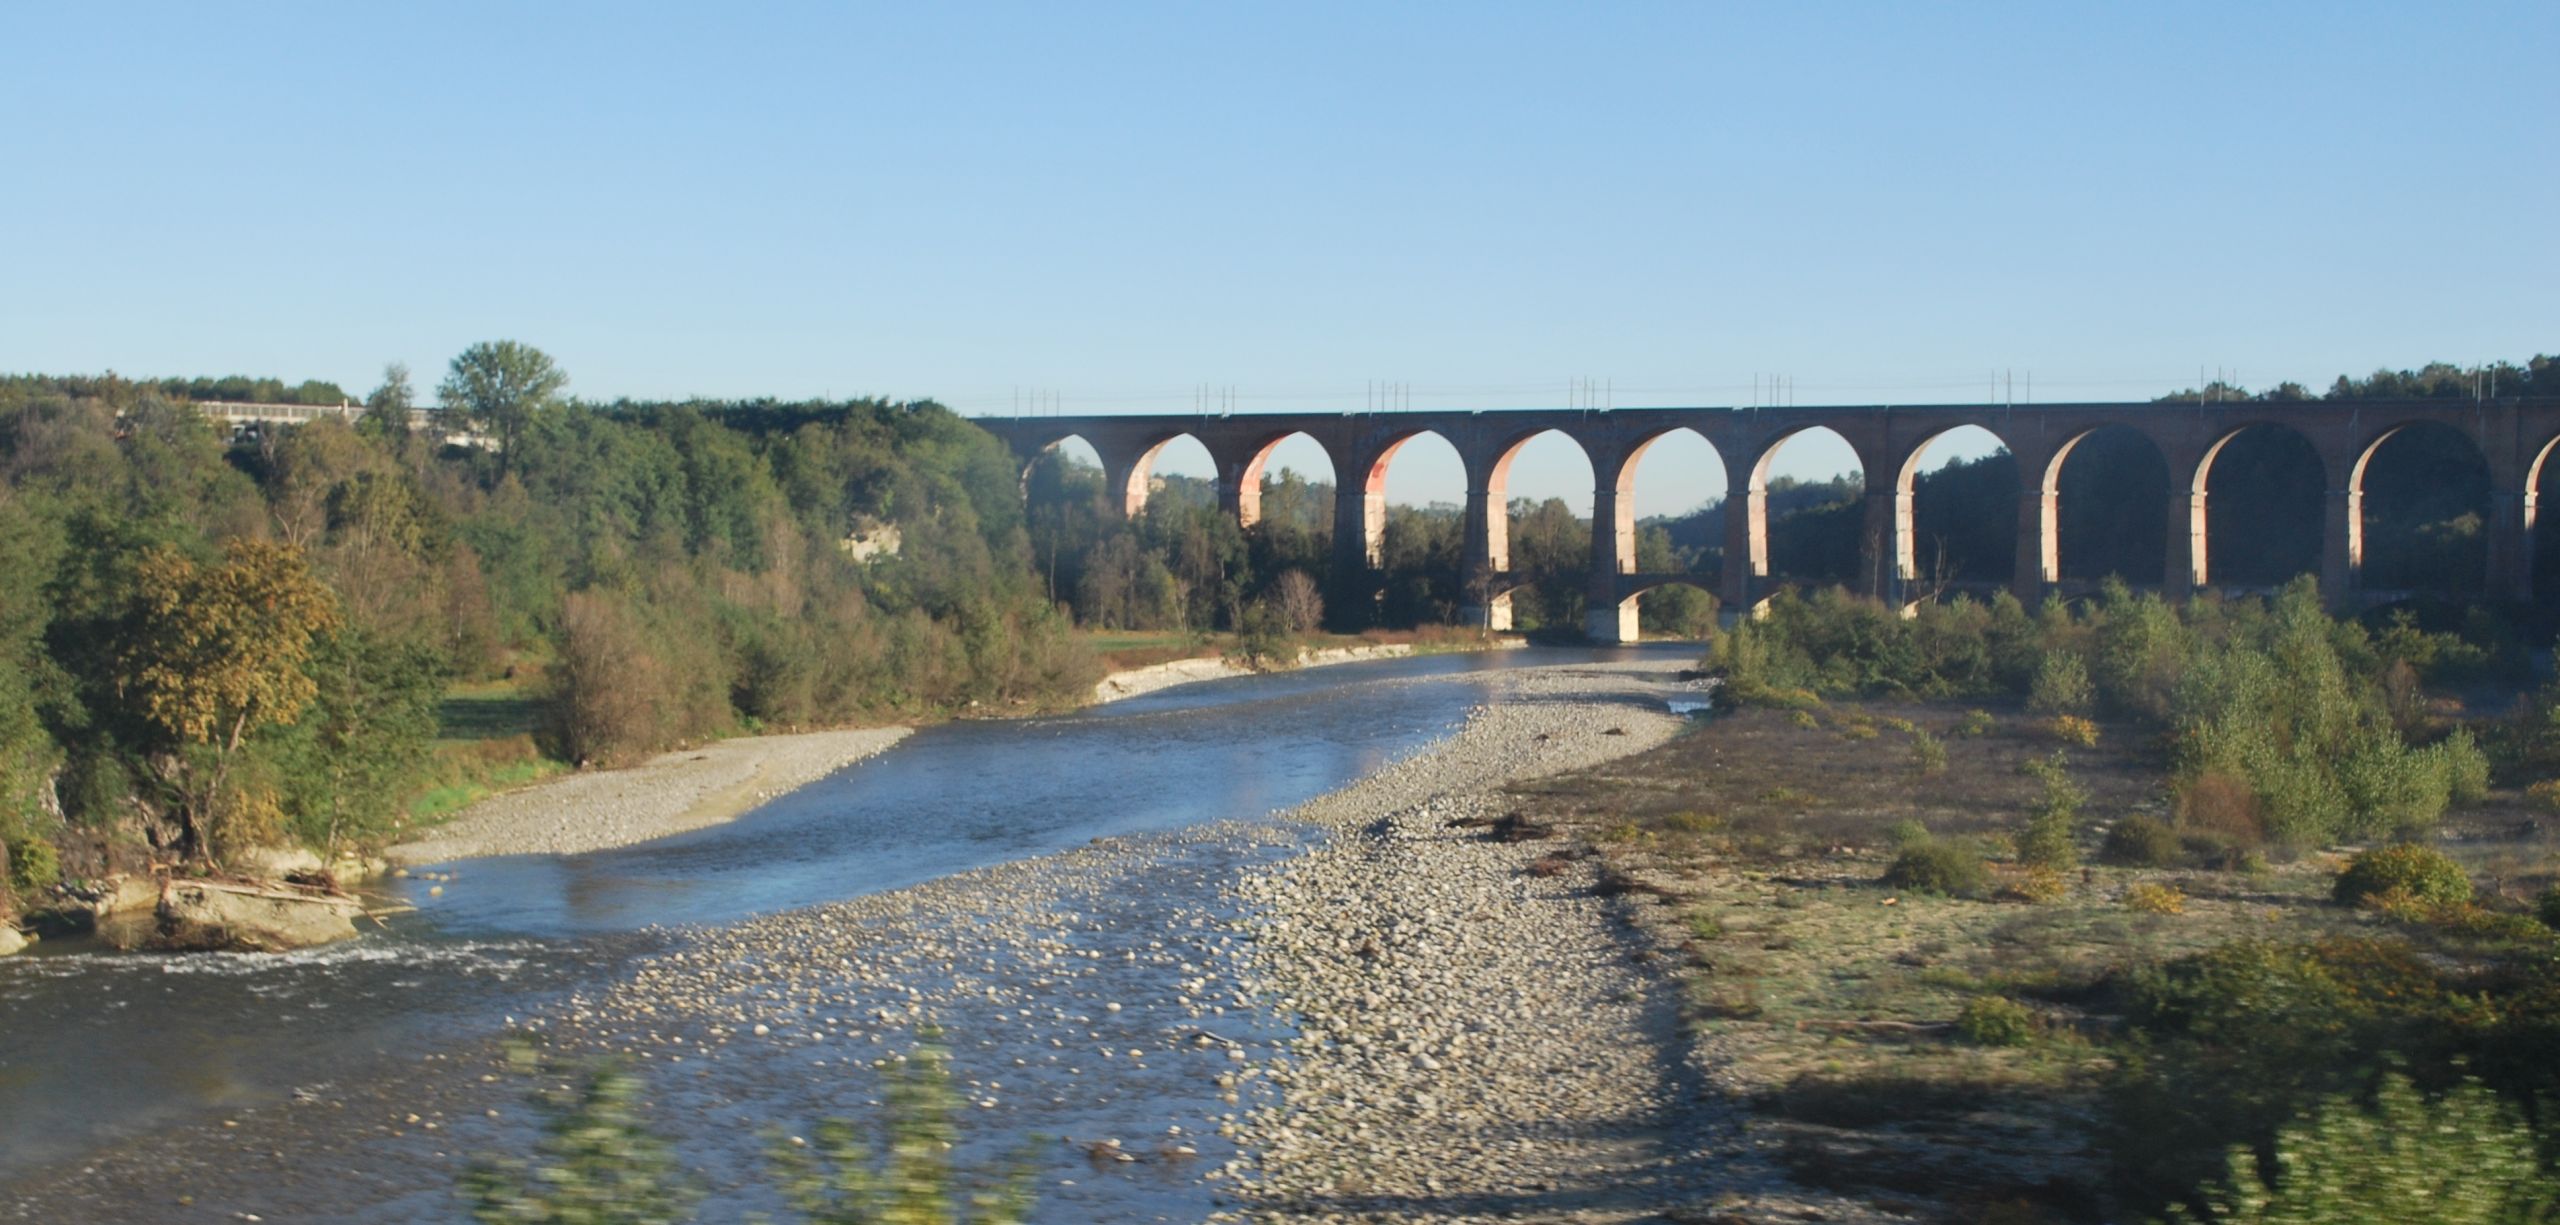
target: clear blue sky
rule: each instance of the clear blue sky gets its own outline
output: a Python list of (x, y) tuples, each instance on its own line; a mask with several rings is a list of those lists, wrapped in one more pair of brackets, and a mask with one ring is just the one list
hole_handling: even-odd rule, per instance
[[(1, 10), (0, 370), (323, 377), (362, 390), (396, 359), (427, 385), (474, 340), (513, 336), (553, 352), (585, 397), (931, 395), (968, 412), (1008, 412), (1017, 388), (1055, 391), (1068, 411), (1189, 409), (1196, 385), (1233, 386), (1241, 409), (1360, 407), (1372, 379), (1409, 383), (1415, 407), (1561, 405), (1575, 377), (1610, 381), (1617, 405), (1748, 402), (1755, 374), (1792, 375), (1798, 403), (1980, 399), (1997, 369), (2032, 375), (2037, 399), (2149, 397), (2220, 366), (2249, 384), (2556, 349), (2560, 3), (2509, 4), (1235, 6), (11, 5)], [(1699, 473), (1702, 448), (1644, 469), (1641, 509), (1673, 510), (1722, 484)], [(1588, 498), (1588, 473), (1570, 448), (1543, 448), (1520, 465), (1514, 491)], [(1455, 482), (1418, 457), (1398, 496), (1450, 496)], [(1842, 457), (1810, 448), (1781, 467), (1823, 473)]]

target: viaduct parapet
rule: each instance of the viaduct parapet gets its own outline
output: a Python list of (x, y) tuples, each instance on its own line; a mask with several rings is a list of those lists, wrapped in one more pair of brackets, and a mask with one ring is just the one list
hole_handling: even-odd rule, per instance
[(2061, 581), (2058, 478), (2073, 448), (2099, 430), (2128, 429), (2155, 448), (2170, 472), (2163, 593), (2181, 599), (2215, 586), (2207, 543), (2207, 483), (2217, 455), (2241, 431), (2262, 426), (2290, 431), (2310, 444), (2326, 475), (2320, 585), (2333, 605), (2350, 606), (2373, 597), (2362, 585), (2365, 469), (2384, 440), (2413, 427), (2448, 427), (2477, 448), (2492, 488), (2487, 595), (2524, 601), (2532, 595), (2537, 480), (2560, 435), (2560, 399), (2135, 403), (1395, 412), (1371, 414), (1128, 415), (980, 418), (1026, 465), (1071, 436), (1095, 448), (1115, 504), (1132, 516), (1144, 508), (1153, 460), (1167, 443), (1186, 434), (1202, 444), (1216, 463), (1221, 504), (1245, 527), (1258, 521), (1262, 472), (1276, 444), (1301, 433), (1325, 450), (1336, 472), (1333, 558), (1338, 575), (1372, 573), (1380, 564), (1386, 518), (1385, 476), (1400, 447), (1428, 432), (1452, 444), (1466, 469), (1464, 616), (1477, 626), (1508, 629), (1511, 590), (1506, 492), (1509, 469), (1524, 442), (1552, 430), (1580, 446), (1595, 473), (1588, 628), (1599, 641), (1633, 641), (1642, 592), (1669, 581), (1703, 585), (1699, 576), (1638, 573), (1632, 492), (1637, 463), (1653, 443), (1684, 428), (1708, 441), (1723, 464), (1728, 501), (1720, 598), (1729, 608), (1748, 609), (1784, 578), (1769, 571), (1767, 496), (1770, 461), (1782, 442), (1808, 429), (1828, 428), (1855, 450), (1865, 480), (1861, 587), (1899, 603), (1918, 576), (1912, 510), (1914, 480), (1924, 448), (1947, 431), (1974, 425), (1996, 437), (2017, 460), (2021, 480), (2013, 590), (2031, 605)]

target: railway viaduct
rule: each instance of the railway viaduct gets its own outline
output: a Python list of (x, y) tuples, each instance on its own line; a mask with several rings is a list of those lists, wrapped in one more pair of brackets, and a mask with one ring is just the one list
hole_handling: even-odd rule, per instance
[(1337, 474), (1332, 556), (1337, 578), (1375, 573), (1385, 540), (1385, 476), (1399, 449), (1426, 432), (1452, 444), (1467, 470), (1462, 587), (1465, 620), (1491, 629), (1509, 629), (1509, 594), (1520, 585), (1509, 564), (1506, 488), (1509, 470), (1523, 443), (1552, 430), (1574, 441), (1588, 457), (1595, 477), (1587, 628), (1597, 641), (1633, 641), (1642, 593), (1669, 582), (1705, 586), (1702, 575), (1639, 573), (1632, 492), (1637, 463), (1654, 442), (1685, 428), (1709, 442), (1724, 466), (1728, 503), (1719, 598), (1730, 609), (1752, 608), (1782, 580), (1769, 565), (1767, 487), (1771, 458), (1787, 438), (1815, 427), (1831, 429), (1853, 448), (1864, 476), (1863, 589), (1898, 604), (1918, 577), (1912, 508), (1914, 481), (1925, 448), (1946, 432), (1971, 425), (1991, 433), (2016, 457), (2021, 478), (2013, 591), (2031, 605), (2060, 582), (2058, 480), (2072, 449), (2100, 430), (2130, 430), (2155, 448), (2170, 473), (2163, 593), (2181, 599), (2215, 586), (2207, 545), (2207, 482), (2217, 455), (2240, 432), (2259, 426), (2291, 431), (2310, 444), (2327, 478), (2319, 582), (2331, 604), (2347, 608), (2384, 596), (2363, 585), (2365, 473), (2378, 447), (2395, 434), (2411, 428), (2451, 429), (2473, 444), (2488, 472), (2493, 499), (2487, 530), (2490, 598), (2521, 601), (2531, 597), (2536, 487), (2560, 434), (2560, 399), (2156, 403), (1443, 411), (1343, 414), (1099, 415), (978, 419), (1027, 465), (1068, 437), (1083, 438), (1099, 456), (1111, 498), (1128, 515), (1143, 510), (1153, 461), (1167, 443), (1187, 434), (1215, 460), (1221, 505), (1245, 527), (1257, 522), (1263, 470), (1276, 444), (1302, 433), (1326, 451)]

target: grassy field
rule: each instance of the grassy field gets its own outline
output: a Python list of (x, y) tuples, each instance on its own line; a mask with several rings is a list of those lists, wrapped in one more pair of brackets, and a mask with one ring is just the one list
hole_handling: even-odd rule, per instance
[(486, 796), (534, 782), (570, 768), (546, 755), (535, 740), (543, 717), (534, 681), (508, 680), (454, 686), (437, 706), (439, 727), (427, 786), (411, 799), (406, 813), (409, 830), (428, 828)]
[[(2272, 863), (2245, 856), (2233, 869), (2112, 867), (2095, 862), (2105, 828), (2128, 815), (2168, 816), (2167, 761), (2161, 748), (2130, 727), (2102, 727), (2096, 746), (2066, 748), (2068, 778), (2086, 794), (2076, 829), (2081, 868), (2032, 870), (2017, 863), (2016, 841), (2045, 784), (2025, 768), (2059, 749), (2049, 724), (2018, 711), (1877, 702), (1728, 714), (1661, 748), (1597, 771), (1516, 787), (1518, 811), (1593, 845), (1641, 902), (1633, 911), (1684, 976), (1693, 1031), (1727, 1086), (1748, 1097), (1797, 1178), (1929, 1219), (2027, 1221), (2125, 1219), (2102, 1126), (2103, 1091), (2125, 1054), (2120, 1022), (2128, 973), (2246, 936), (2290, 941), (2388, 929), (2393, 920), (2329, 901), (2339, 856), (2318, 853)], [(2560, 849), (2508, 793), (2451, 818), (2448, 844), (2511, 911), (2545, 882)], [(1941, 897), (1879, 883), (1901, 848), (1924, 838), (1987, 858), (1990, 877), (1979, 898)], [(1943, 746), (1943, 767), (1918, 746), (1924, 735)]]

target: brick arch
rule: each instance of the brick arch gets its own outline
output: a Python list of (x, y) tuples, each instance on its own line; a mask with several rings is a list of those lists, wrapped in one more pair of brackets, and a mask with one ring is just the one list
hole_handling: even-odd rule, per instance
[(1226, 455), (1212, 454), (1218, 463), (1222, 504), (1237, 518), (1239, 527), (1250, 528), (1260, 521), (1261, 485), (1270, 457), (1279, 446), (1292, 438), (1303, 437), (1317, 447), (1333, 470), (1333, 479), (1338, 491), (1344, 484), (1341, 465), (1332, 447), (1305, 430), (1292, 428), (1282, 432), (1268, 432), (1255, 436), (1240, 453), (1232, 451)]
[(2138, 438), (2159, 461), (2168, 479), (2170, 496), (2175, 494), (2177, 465), (2159, 437), (2139, 421), (2125, 419), (2074, 422), (2073, 430), (2042, 459), (2033, 462), (2020, 457), (2021, 489), (2019, 554), (2013, 585), (2021, 600), (2033, 604), (2047, 588), (2064, 580), (2061, 554), (2060, 481), (2070, 458), (2090, 437), (2115, 430)]
[[(2324, 593), (2335, 601), (2351, 583), (2352, 558), (2345, 521), (2354, 514), (2356, 499), (2341, 486), (2337, 457), (2310, 433), (2288, 422), (2261, 415), (2220, 424), (2196, 457), (2184, 482), (2189, 501), (2190, 541), (2187, 564), (2187, 587), (2202, 587), (2214, 582), (2209, 545), (2212, 522), (2208, 510), (2209, 481), (2213, 466), (2230, 443), (2255, 428), (2279, 431), (2301, 441), (2320, 465), (2324, 487), (2328, 492), (2317, 557)], [(2178, 471), (2172, 468), (2172, 481), (2180, 480)]]
[(1509, 537), (1507, 486), (1511, 467), (1526, 444), (1551, 433), (1564, 437), (1579, 451), (1594, 474), (1595, 488), (1600, 465), (1589, 443), (1562, 428), (1542, 427), (1509, 433), (1486, 451), (1479, 473), (1477, 463), (1470, 462), (1468, 501), (1471, 513), (1482, 500), (1481, 525), (1469, 523), (1469, 561), (1497, 574), (1509, 570)]
[(1357, 534), (1343, 540), (1338, 516), (1336, 548), (1338, 556), (1351, 557), (1345, 550), (1356, 547), (1360, 565), (1372, 570), (1382, 563), (1386, 510), (1386, 479), (1395, 456), (1413, 441), (1426, 435), (1441, 439), (1465, 464), (1465, 452), (1447, 432), (1426, 426), (1417, 425), (1392, 432), (1363, 450), (1348, 474), (1337, 466), (1338, 490), (1357, 492)]
[[(1637, 567), (1635, 528), (1636, 514), (1634, 501), (1637, 471), (1644, 457), (1656, 444), (1683, 432), (1703, 442), (1716, 457), (1717, 464), (1729, 468), (1725, 450), (1703, 431), (1686, 424), (1673, 424), (1641, 434), (1605, 461), (1594, 458), (1595, 490), (1612, 495), (1610, 521), (1604, 528), (1600, 521), (1600, 507), (1595, 499), (1594, 516), (1595, 545), (1600, 542), (1604, 531), (1619, 573), (1633, 573)], [(1598, 457), (1603, 453), (1586, 444), (1586, 453)], [(1726, 494), (1729, 504), (1734, 491), (1728, 478)], [(1603, 554), (1595, 550), (1595, 561)]]
[(1111, 475), (1102, 451), (1093, 441), (1081, 432), (1073, 430), (1060, 430), (1053, 436), (1046, 436), (1016, 454), (1018, 465), (1018, 483), (1024, 496), (1028, 497), (1030, 476), (1040, 463), (1068, 441), (1080, 442), (1094, 452), (1097, 463), (1103, 465), (1106, 494), (1111, 484)]
[[(2349, 591), (2362, 588), (2366, 558), (2366, 476), (2376, 455), (2392, 439), (2412, 430), (2445, 434), (2459, 439), (2477, 464), (2487, 486), (2494, 491), (2497, 482), (2488, 450), (2474, 434), (2439, 418), (2416, 417), (2397, 420), (2369, 432), (2354, 446), (2345, 475), (2346, 508), (2343, 523)], [(2494, 562), (2484, 556), (2479, 590), (2485, 593), (2494, 581)], [(2484, 528), (2496, 514), (2493, 492), (2491, 506), (2482, 508)]]
[[(1191, 430), (1173, 429), (1140, 436), (1137, 450), (1126, 462), (1124, 471), (1117, 479), (1113, 497), (1128, 518), (1135, 519), (1143, 513), (1150, 492), (1149, 485), (1153, 465), (1164, 448), (1172, 442), (1188, 437), (1207, 451), (1207, 441)], [(1107, 478), (1112, 464), (1106, 456), (1105, 465)], [(1211, 456), (1214, 467), (1216, 457)]]
[[(1977, 429), (1992, 437), (2005, 452), (2025, 463), (2009, 437), (1984, 420), (1954, 420), (1932, 425), (1926, 432), (1911, 440), (1896, 463), (1890, 491), (1891, 503), (1885, 531), (1890, 543), (1890, 573), (1899, 583), (1919, 579), (1915, 493), (1919, 464), (1932, 446), (1949, 435), (1967, 429)], [(1875, 488), (1871, 477), (1868, 488)]]

